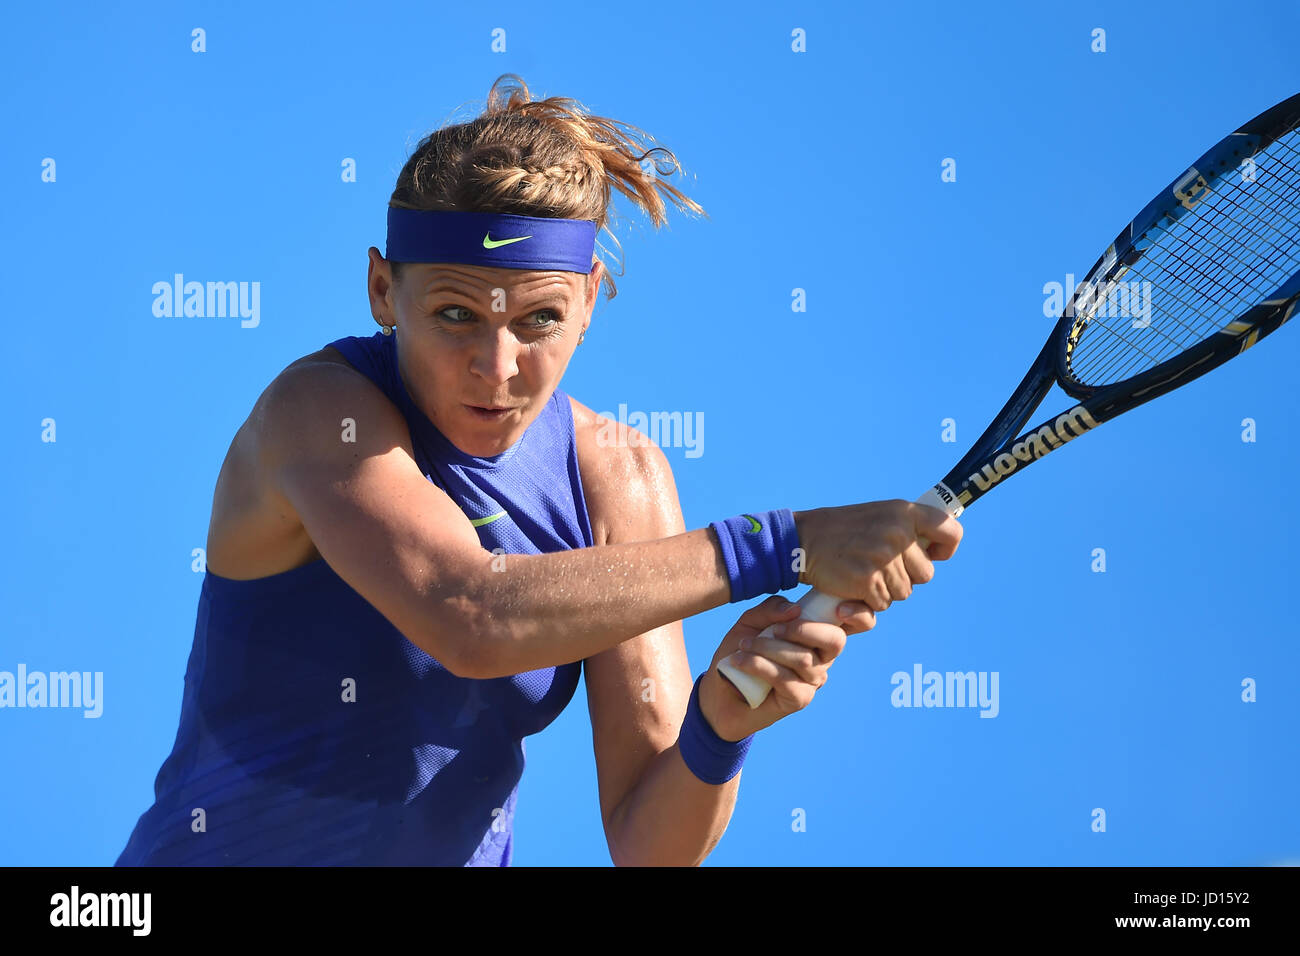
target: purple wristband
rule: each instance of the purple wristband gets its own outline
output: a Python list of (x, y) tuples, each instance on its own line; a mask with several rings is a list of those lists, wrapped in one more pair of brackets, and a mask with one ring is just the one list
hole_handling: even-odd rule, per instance
[(700, 710), (698, 698), (701, 676), (695, 683), (678, 739), (678, 748), (686, 765), (696, 777), (707, 784), (718, 785), (728, 782), (740, 771), (753, 738), (752, 734), (739, 741), (732, 742), (720, 738), (709, 725)]
[(794, 550), (799, 547), (799, 540), (792, 513), (788, 508), (753, 514), (746, 514), (710, 523), (716, 533), (730, 582), (732, 602), (742, 601), (797, 586), (799, 573), (794, 569)]

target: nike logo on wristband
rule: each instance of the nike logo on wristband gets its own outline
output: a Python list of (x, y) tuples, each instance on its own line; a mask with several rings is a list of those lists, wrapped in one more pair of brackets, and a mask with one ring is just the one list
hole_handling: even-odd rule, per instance
[(748, 533), (757, 533), (761, 531), (763, 527), (761, 523), (751, 515), (746, 514), (742, 516), (746, 518), (750, 521), (750, 526), (747, 530)]

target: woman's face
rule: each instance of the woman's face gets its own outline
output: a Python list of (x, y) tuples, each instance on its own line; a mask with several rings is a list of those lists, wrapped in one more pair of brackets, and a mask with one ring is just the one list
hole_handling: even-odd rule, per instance
[(552, 396), (590, 319), (598, 293), (602, 266), (598, 262), (590, 275), (559, 271), (533, 271), (450, 264), (403, 264), (401, 286), (392, 286), (391, 264), (373, 247), (369, 249), (368, 289), (373, 313), (382, 324), (396, 324), (399, 369), (408, 394), (441, 433), (464, 452), (477, 457), (495, 456), (515, 444)]

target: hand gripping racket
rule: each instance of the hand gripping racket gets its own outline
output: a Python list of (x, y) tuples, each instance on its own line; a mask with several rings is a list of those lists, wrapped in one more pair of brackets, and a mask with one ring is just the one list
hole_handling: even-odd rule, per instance
[[(1294, 315), (1300, 287), (1300, 93), (1262, 113), (1210, 149), (1162, 191), (1126, 226), (1075, 290), (1039, 355), (1000, 413), (956, 467), (917, 500), (957, 516), (971, 503), (1042, 457), (1110, 419), (1192, 381), (1254, 345)], [(837, 624), (836, 608), (842, 599), (812, 589), (799, 600), (803, 618)], [(1055, 383), (1073, 401), (1063, 412), (1022, 433), (1022, 428)], [(771, 687), (723, 661), (718, 668), (756, 708)]]

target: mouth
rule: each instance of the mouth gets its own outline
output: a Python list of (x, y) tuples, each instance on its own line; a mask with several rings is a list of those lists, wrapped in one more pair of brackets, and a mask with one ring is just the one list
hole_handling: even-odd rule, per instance
[(504, 418), (515, 409), (511, 407), (465, 405), (472, 415), (477, 418), (484, 421), (498, 421)]

